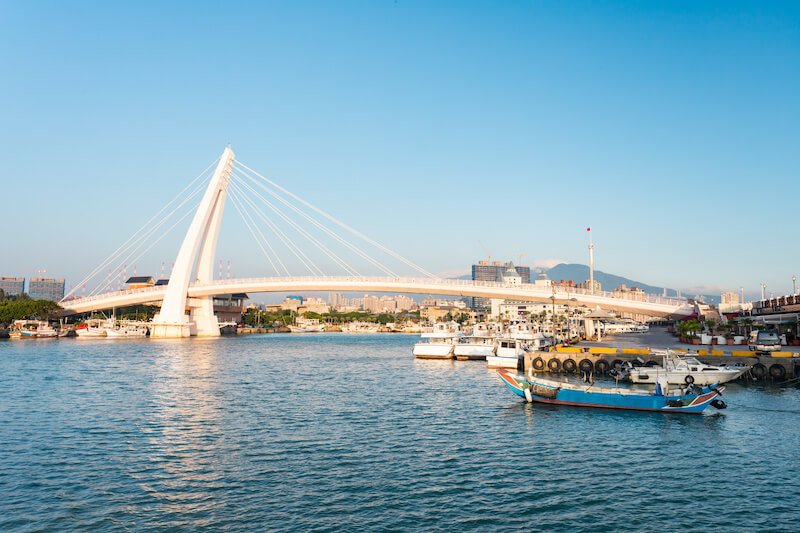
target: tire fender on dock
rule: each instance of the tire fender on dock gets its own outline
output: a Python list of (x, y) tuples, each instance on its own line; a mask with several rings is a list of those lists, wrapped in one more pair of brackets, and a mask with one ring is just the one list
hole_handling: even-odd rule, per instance
[(786, 369), (782, 365), (775, 363), (777, 364), (772, 364), (769, 368), (769, 375), (775, 380), (786, 380)]
[(562, 367), (564, 371), (571, 374), (575, 372), (577, 370), (577, 366), (576, 362), (572, 359), (567, 358), (569, 359), (564, 360), (562, 364)]
[(751, 367), (751, 373), (754, 377), (758, 379), (762, 379), (766, 377), (767, 373), (767, 369), (762, 363), (757, 363)]
[(555, 358), (551, 358), (548, 362), (547, 364), (548, 368), (551, 372), (557, 372), (559, 371), (561, 367), (561, 363), (559, 359)]

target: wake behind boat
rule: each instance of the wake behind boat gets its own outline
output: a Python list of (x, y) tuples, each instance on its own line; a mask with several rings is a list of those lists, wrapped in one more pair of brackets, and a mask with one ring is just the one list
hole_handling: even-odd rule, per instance
[(725, 403), (717, 399), (724, 388), (711, 386), (700, 388), (690, 387), (691, 391), (687, 390), (665, 391), (660, 384), (656, 384), (656, 391), (650, 392), (616, 387), (610, 388), (598, 387), (594, 385), (580, 385), (543, 379), (530, 375), (526, 378), (514, 375), (511, 371), (503, 369), (497, 371), (505, 385), (514, 393), (530, 402), (587, 407), (675, 413), (701, 414), (709, 404), (721, 410), (726, 407)]

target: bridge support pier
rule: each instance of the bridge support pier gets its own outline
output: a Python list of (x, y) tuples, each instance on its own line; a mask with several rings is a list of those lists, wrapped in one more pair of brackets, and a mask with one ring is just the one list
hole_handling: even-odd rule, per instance
[[(187, 297), (188, 288), (191, 281), (207, 283), (212, 281), (215, 251), (227, 193), (227, 189), (233, 169), (234, 152), (228, 147), (224, 151), (200, 203), (176, 259), (159, 313), (155, 315), (151, 336), (157, 338), (179, 338), (193, 335), (212, 336), (220, 336), (218, 321), (213, 312), (213, 300), (211, 296), (191, 299)], [(186, 313), (188, 307), (189, 317)]]

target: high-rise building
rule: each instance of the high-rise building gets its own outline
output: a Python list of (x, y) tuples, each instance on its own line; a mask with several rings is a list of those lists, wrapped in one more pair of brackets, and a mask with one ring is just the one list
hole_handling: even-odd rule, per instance
[(5, 296), (16, 296), (21, 295), (24, 291), (24, 286), (25, 278), (9, 277), (0, 277), (0, 290), (2, 290)]
[(65, 288), (65, 281), (63, 278), (59, 279), (49, 278), (31, 278), (29, 282), (28, 291), (30, 298), (37, 300), (59, 301), (64, 298)]
[[(491, 262), (482, 260), (472, 266), (472, 281), (484, 281), (497, 282), (502, 281), (503, 275), (507, 270), (511, 269), (515, 270), (520, 277), (522, 283), (530, 283), (530, 267), (526, 266), (516, 266), (511, 262), (503, 262), (497, 261)], [(470, 306), (474, 309), (489, 309), (491, 305), (490, 299), (481, 297), (474, 297), (470, 299)]]
[(731, 291), (721, 293), (721, 303), (731, 305), (740, 304), (739, 297), (739, 293)]

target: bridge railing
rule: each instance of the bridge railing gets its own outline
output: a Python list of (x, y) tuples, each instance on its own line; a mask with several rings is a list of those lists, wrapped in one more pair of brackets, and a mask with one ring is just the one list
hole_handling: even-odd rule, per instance
[(635, 301), (674, 306), (680, 306), (688, 302), (684, 299), (670, 298), (646, 294), (639, 294), (634, 298), (619, 296), (618, 292), (602, 291), (595, 291), (593, 295), (591, 290), (576, 287), (560, 286), (538, 286), (532, 283), (528, 284), (515, 285), (499, 282), (463, 280), (436, 278), (402, 277), (335, 276), (320, 276), (318, 277), (271, 277), (216, 280), (212, 283), (202, 284), (193, 284), (192, 287), (238, 285), (245, 283), (284, 283), (316, 281), (367, 282), (384, 282), (402, 284), (435, 285), (470, 287), (478, 286), (492, 288), (515, 289), (539, 294), (543, 292), (554, 292), (557, 299), (562, 298), (562, 293), (612, 298), (619, 300)]
[[(283, 284), (317, 282), (381, 283), (425, 286), (480, 287), (507, 289), (511, 288), (524, 292), (534, 293), (540, 296), (544, 293), (552, 293), (556, 299), (568, 298), (572, 295), (592, 296), (619, 300), (634, 301), (678, 307), (687, 303), (685, 299), (668, 298), (638, 293), (636, 298), (620, 297), (618, 293), (606, 291), (595, 291), (593, 295), (589, 289), (564, 286), (542, 286), (534, 284), (526, 284), (514, 285), (500, 282), (412, 277), (327, 276), (312, 277), (306, 276), (293, 276), (291, 277), (274, 277), (223, 279), (204, 284), (196, 283), (189, 286), (194, 288), (235, 286), (245, 284)], [(84, 303), (132, 294), (138, 295), (151, 293), (155, 296), (165, 291), (167, 286), (157, 286), (108, 292), (90, 296), (61, 300), (61, 304), (68, 305), (72, 301)]]

